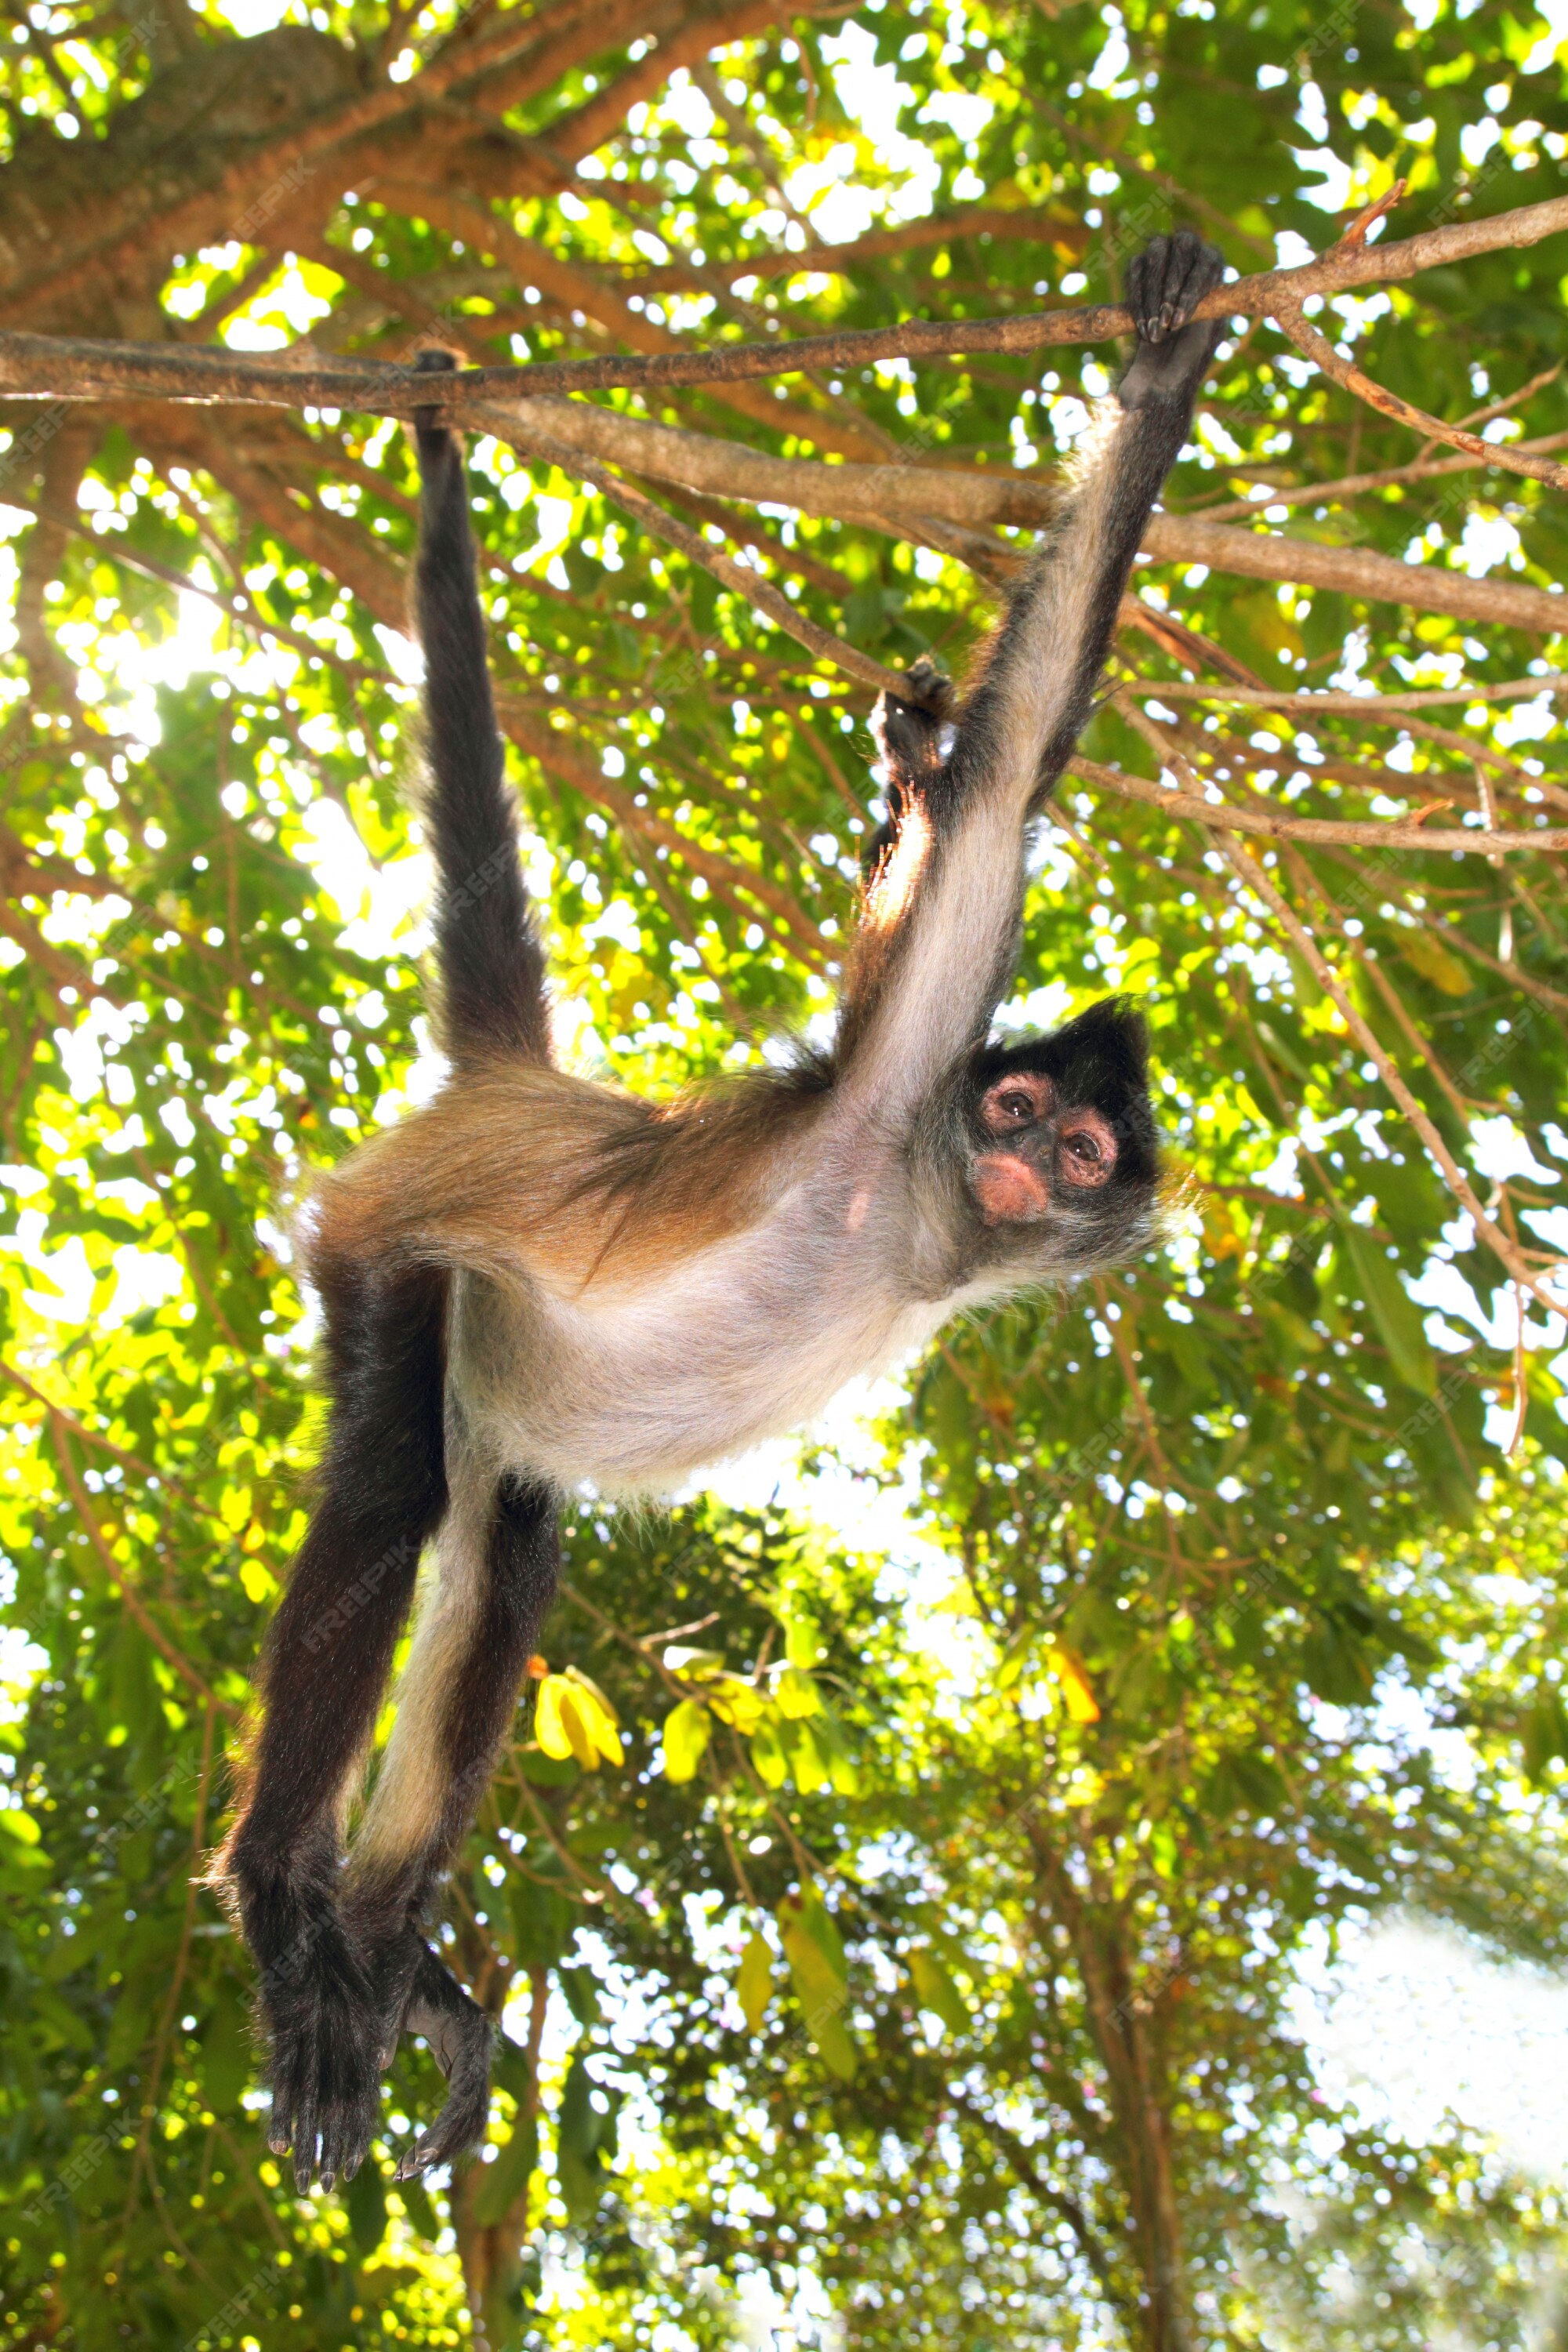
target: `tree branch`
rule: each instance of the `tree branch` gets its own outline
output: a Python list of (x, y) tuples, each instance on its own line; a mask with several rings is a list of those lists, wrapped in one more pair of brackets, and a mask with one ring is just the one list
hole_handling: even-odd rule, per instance
[(1568, 851), (1568, 828), (1505, 833), (1491, 829), (1446, 829), (1393, 821), (1319, 820), (1240, 806), (1172, 789), (1074, 754), (1071, 772), (1118, 795), (1204, 824), (1215, 831), (1258, 835), (1277, 839), (1395, 849), (1415, 849), (1431, 854), (1461, 853), (1493, 857), (1505, 850)]
[[(911, 320), (889, 328), (851, 331), (774, 344), (734, 344), (704, 352), (682, 352), (475, 370), (443, 381), (438, 404), (454, 420), (497, 397), (534, 398), (542, 393), (728, 383), (827, 367), (850, 368), (885, 359), (999, 352), (1020, 355), (1048, 347), (1104, 341), (1132, 331), (1131, 315), (1123, 305), (1101, 305), (965, 321)], [(359, 362), (333, 369), (304, 369), (231, 353), (8, 333), (0, 334), (0, 392), (68, 399), (142, 396), (350, 408), (405, 417), (431, 404), (431, 381), (385, 362)], [(1333, 251), (1305, 265), (1238, 278), (1205, 296), (1194, 315), (1206, 320), (1283, 315), (1310, 295), (1400, 280), (1479, 252), (1530, 247), (1568, 227), (1567, 196), (1482, 220), (1451, 225), (1395, 243)], [(338, 142), (348, 117), (356, 130), (437, 94), (439, 69), (433, 67), (413, 83), (363, 99), (279, 146), (299, 155)], [(1481, 443), (1489, 463), (1505, 462), (1501, 446)], [(1421, 429), (1442, 437), (1452, 429), (1423, 418)], [(470, 58), (459, 58), (458, 74), (472, 70)]]
[(1568, 488), (1568, 467), (1508, 444), (1488, 442), (1474, 434), (1435, 418), (1373, 381), (1352, 362), (1345, 360), (1294, 304), (1281, 304), (1274, 315), (1280, 331), (1326, 375), (1379, 412), (1422, 433), (1429, 440), (1443, 443), (1487, 463), (1526, 477), (1543, 480), (1558, 489)]

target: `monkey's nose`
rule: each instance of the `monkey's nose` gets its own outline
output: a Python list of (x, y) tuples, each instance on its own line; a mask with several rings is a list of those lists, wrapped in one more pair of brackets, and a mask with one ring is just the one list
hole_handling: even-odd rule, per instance
[(1045, 1215), (1049, 1204), (1047, 1187), (1037, 1170), (1014, 1154), (992, 1153), (976, 1158), (972, 1170), (973, 1189), (983, 1217), (987, 1223), (1028, 1222)]

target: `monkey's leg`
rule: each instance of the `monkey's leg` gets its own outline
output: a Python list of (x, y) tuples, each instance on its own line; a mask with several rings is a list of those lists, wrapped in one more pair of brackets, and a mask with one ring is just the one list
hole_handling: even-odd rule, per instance
[(297, 2185), (353, 2170), (369, 2142), (379, 2105), (378, 2019), (365, 1968), (343, 1929), (337, 1903), (342, 1823), (416, 1577), (421, 1544), (439, 1521), (446, 1504), (442, 1418), (447, 1277), (430, 1269), (390, 1275), (373, 1269), (322, 1280), (332, 1406), (320, 1497), (287, 1594), (269, 1631), (260, 1677), (267, 1709), (253, 1783), (219, 1867), (236, 1896), (245, 1936), (258, 1964), (273, 2098), (268, 2143), (278, 2154), (293, 2147)]
[(389, 2063), (403, 2030), (424, 2035), (449, 2081), (447, 2105), (396, 2168), (401, 2179), (458, 2154), (481, 2137), (488, 2114), (491, 2029), (489, 2021), (423, 1939), (436, 1886), (458, 1850), (488, 1783), (512, 1718), (519, 1688), (554, 1592), (558, 1563), (555, 1497), (545, 1488), (485, 1471), (466, 1454), (457, 1412), (453, 1412), (453, 1503), (437, 1547), (438, 1576), (422, 1613), (399, 1696), (397, 1718), (367, 1812), (350, 1857), (344, 1915), (372, 1977), (381, 2024), (381, 2063)]

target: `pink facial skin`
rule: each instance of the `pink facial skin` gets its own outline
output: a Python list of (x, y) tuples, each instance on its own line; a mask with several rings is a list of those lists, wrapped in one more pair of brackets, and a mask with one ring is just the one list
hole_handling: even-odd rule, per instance
[(980, 1121), (996, 1140), (1017, 1139), (1018, 1148), (983, 1153), (972, 1164), (971, 1180), (974, 1199), (987, 1224), (1033, 1222), (1046, 1214), (1050, 1203), (1049, 1185), (1039, 1163), (1051, 1139), (1041, 1132), (1047, 1121), (1055, 1119), (1058, 1171), (1063, 1182), (1076, 1189), (1097, 1189), (1109, 1180), (1117, 1163), (1117, 1141), (1108, 1120), (1090, 1108), (1075, 1108), (1057, 1115), (1052, 1082), (1042, 1074), (1020, 1072), (1001, 1078), (981, 1100)]

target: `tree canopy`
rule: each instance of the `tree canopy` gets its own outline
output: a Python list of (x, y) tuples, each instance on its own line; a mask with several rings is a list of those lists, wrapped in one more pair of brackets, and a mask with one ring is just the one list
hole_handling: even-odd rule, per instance
[[(1559, 2200), (1465, 2128), (1415, 2147), (1324, 2097), (1291, 2007), (1303, 1943), (1405, 1906), (1541, 1968), (1565, 1958), (1563, 1422), (1568, 796), (1557, 635), (1568, 440), (1568, 41), (1501, 0), (870, 1), (787, 14), (761, 0), (242, 6), (14, 0), (0, 47), (0, 513), (11, 620), (0, 656), (2, 1547), (12, 1583), (0, 1844), (2, 2309), (17, 2345), (674, 2347), (1118, 2347), (1521, 2346), (1565, 2254)], [(926, 653), (962, 674), (1119, 362), (1113, 306), (1128, 253), (1183, 222), (1215, 239), (1239, 278), (1322, 263), (1237, 314), (1133, 581), (1100, 702), (1037, 846), (1011, 1027), (1053, 1024), (1114, 989), (1147, 1012), (1172, 1176), (1162, 1240), (1136, 1266), (960, 1327), (798, 1465), (637, 1522), (573, 1506), (566, 1586), (508, 1758), (449, 1891), (450, 1959), (505, 2032), (489, 2147), (446, 2182), (394, 2186), (395, 2144), (437, 2086), (421, 2048), (396, 2062), (388, 2138), (345, 2193), (297, 2200), (265, 2147), (247, 1963), (202, 1875), (230, 1798), (256, 1648), (300, 1533), (321, 1409), (288, 1218), (302, 1180), (430, 1088), (405, 593), (416, 488), (401, 374), (431, 341), (485, 368), (604, 364), (475, 400), (468, 439), (493, 661), (533, 887), (547, 906), (563, 1050), (645, 1090), (766, 1057), (782, 1029), (824, 1024), (879, 800), (867, 720), (877, 682)], [(908, 1523), (887, 1549), (845, 1529), (851, 1479)], [(808, 336), (840, 339), (777, 373), (733, 354)], [(384, 407), (307, 397), (379, 367)]]

